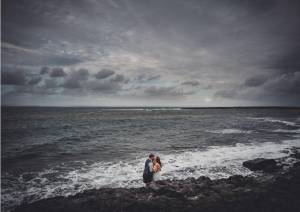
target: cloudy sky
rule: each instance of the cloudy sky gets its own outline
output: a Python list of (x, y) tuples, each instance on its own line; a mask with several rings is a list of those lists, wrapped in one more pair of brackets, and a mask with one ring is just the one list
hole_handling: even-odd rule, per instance
[(90, 106), (263, 106), (269, 105), (284, 106), (300, 106), (300, 1), (285, 0), (119, 0), (2, 0), (2, 7), (1, 74), (2, 104), (11, 105)]

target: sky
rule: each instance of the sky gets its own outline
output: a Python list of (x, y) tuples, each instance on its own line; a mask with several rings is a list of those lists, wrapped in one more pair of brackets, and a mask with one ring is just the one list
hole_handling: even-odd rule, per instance
[(300, 106), (300, 1), (294, 0), (121, 0), (2, 0), (1, 16), (1, 105), (75, 106), (169, 106), (208, 107), (246, 106)]

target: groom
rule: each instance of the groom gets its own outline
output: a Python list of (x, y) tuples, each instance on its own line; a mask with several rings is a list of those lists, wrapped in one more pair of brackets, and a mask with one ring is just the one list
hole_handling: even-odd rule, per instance
[(146, 187), (149, 187), (150, 184), (153, 180), (153, 161), (155, 157), (154, 154), (150, 154), (148, 159), (146, 160), (144, 168), (143, 177), (143, 181), (146, 185)]

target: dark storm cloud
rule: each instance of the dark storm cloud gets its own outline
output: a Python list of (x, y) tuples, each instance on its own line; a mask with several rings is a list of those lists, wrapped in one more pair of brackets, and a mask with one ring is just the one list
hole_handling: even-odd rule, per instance
[(213, 89), (213, 85), (209, 83), (214, 83), (212, 82), (208, 82), (202, 81), (204, 82), (200, 82), (197, 80), (187, 80), (189, 81), (185, 81), (180, 84), (184, 86), (187, 88), (189, 88), (195, 91), (195, 90), (200, 89), (203, 91), (204, 90), (209, 90)]
[(250, 87), (255, 87), (260, 86), (266, 82), (268, 78), (267, 77), (262, 75), (257, 75), (259, 76), (256, 76), (249, 78), (245, 80), (244, 85)]
[(60, 87), (59, 86), (58, 82), (54, 79), (46, 79), (44, 84), (43, 88), (48, 89), (52, 89)]
[(92, 81), (87, 85), (87, 89), (97, 93), (99, 94), (103, 93), (104, 94), (115, 94), (122, 90), (124, 85), (124, 84), (128, 83), (129, 79), (122, 74), (117, 74), (112, 77), (107, 77), (104, 79), (100, 80), (96, 80)]
[(266, 104), (270, 102), (277, 105), (296, 105), (300, 104), (300, 71), (298, 72), (290, 73), (286, 73), (272, 76), (267, 79), (257, 77), (246, 80), (244, 84), (236, 85), (220, 90), (215, 93), (215, 97), (227, 98), (229, 99), (252, 100), (260, 100), (260, 102)]
[(49, 73), (50, 77), (56, 78), (59, 77), (65, 77), (67, 75), (63, 69), (64, 68), (55, 67), (57, 68), (53, 68), (50, 73), (50, 75)]
[(197, 81), (195, 80), (194, 80), (190, 81), (186, 81), (181, 84), (184, 85), (197, 86), (201, 84)]
[(124, 82), (128, 82), (128, 78), (127, 80), (124, 75), (120, 74), (116, 74), (111, 80), (113, 82), (119, 83)]
[[(43, 75), (30, 74), (24, 75), (25, 71), (3, 72), (2, 83), (6, 85), (16, 86), (10, 91), (9, 95), (29, 94), (44, 95), (52, 95), (56, 94), (65, 95), (67, 94), (70, 95), (95, 94), (101, 95), (102, 94), (115, 94), (122, 90), (124, 84), (128, 82), (128, 78), (121, 74), (117, 74), (113, 77), (107, 78), (100, 80), (96, 80), (90, 79), (90, 74), (89, 70), (85, 69), (71, 70), (69, 74), (61, 74), (61, 68), (55, 68), (50, 71), (49, 75), (53, 77), (48, 78)], [(56, 70), (60, 70), (59, 72)]]
[(86, 80), (88, 79), (89, 75), (90, 75), (88, 70), (86, 69), (80, 69), (76, 71), (73, 71), (71, 74), (71, 78), (72, 78), (85, 81)]
[(48, 67), (42, 67), (40, 71), (40, 73), (41, 75), (48, 74), (50, 70), (50, 68)]
[(66, 80), (65, 84), (64, 82), (64, 87), (70, 89), (74, 89), (81, 88), (81, 86), (80, 82), (75, 80), (69, 79), (70, 80)]
[[(299, 41), (285, 53), (280, 54), (279, 56), (275, 56), (270, 62), (270, 64), (268, 67), (268, 68), (277, 70), (280, 73), (287, 73), (296, 72), (300, 70), (300, 38)], [(300, 36), (300, 32), (299, 31), (298, 36)]]
[(160, 79), (162, 77), (159, 75), (154, 75), (149, 77), (146, 79), (149, 81)]
[(82, 62), (84, 60), (77, 58), (73, 57), (72, 59), (72, 57), (56, 56), (54, 57), (49, 57), (46, 62), (47, 64), (52, 65), (65, 66), (78, 64)]
[(217, 91), (214, 95), (214, 96), (218, 98), (219, 97), (223, 98), (227, 98), (231, 99), (236, 98), (238, 93), (236, 88), (231, 88), (233, 89), (226, 89)]
[(144, 91), (145, 94), (154, 97), (159, 97), (163, 96), (168, 97), (166, 96), (174, 97), (178, 97), (183, 96), (183, 91), (179, 90), (178, 88), (174, 86), (164, 87), (151, 86), (151, 87), (146, 88)]
[(88, 80), (89, 76), (90, 75), (88, 70), (86, 69), (80, 69), (78, 70), (73, 70), (70, 75), (65, 81), (63, 87), (71, 89), (75, 89), (83, 87), (82, 86), (84, 81)]
[(116, 93), (122, 89), (121, 85), (119, 83), (108, 81), (101, 82), (97, 81), (98, 82), (92, 82), (89, 89), (97, 93), (109, 94)]
[[(110, 98), (123, 92), (129, 94), (136, 92), (133, 88), (140, 86), (145, 97), (168, 97), (195, 95), (193, 99), (195, 105), (204, 103), (199, 96), (210, 99), (221, 98), (223, 103), (229, 105), (231, 100), (241, 104), (250, 98), (256, 104), (278, 104), (282, 102), (299, 105), (300, 35), (300, 1), (294, 0), (283, 1), (279, 0), (204, 0), (196, 1), (166, 0), (162, 1), (130, 0), (126, 1), (116, 0), (83, 1), (51, 0), (40, 1), (34, 0), (3, 0), (2, 5), (2, 62), (4, 66), (23, 67), (30, 69), (22, 74), (13, 70), (4, 70), (2, 74), (3, 86), (23, 88), (15, 92), (40, 93), (59, 93), (65, 90), (77, 92), (90, 92), (110, 94)], [(89, 71), (78, 71), (83, 67), (88, 67)], [(59, 67), (60, 71), (53, 71), (52, 67)], [(186, 88), (189, 92), (181, 91)]]
[[(68, 3), (65, 1), (56, 2), (54, 1), (46, 1), (42, 2), (31, 0), (27, 1), (21, 0), (3, 0), (2, 5), (3, 18), (4, 22), (3, 27), (5, 31), (3, 34), (3, 41), (11, 43), (23, 47), (28, 47), (37, 48), (42, 47), (49, 42), (51, 35), (47, 36), (48, 35), (44, 36), (44, 33), (31, 33), (37, 29), (48, 31), (47, 33), (54, 35), (59, 32), (57, 28), (63, 27), (62, 24), (62, 20), (58, 20), (63, 17), (60, 13), (64, 10), (64, 6)], [(61, 9), (55, 6), (56, 4), (62, 2)], [(61, 28), (61, 33), (65, 32), (63, 28)], [(67, 24), (64, 29), (68, 28)]]
[(28, 82), (29, 85), (35, 85), (42, 81), (42, 77), (40, 76), (35, 76), (31, 78)]
[(102, 70), (97, 72), (97, 74), (95, 74), (95, 78), (99, 79), (103, 79), (115, 74), (115, 72), (111, 70), (106, 69), (102, 69)]
[(292, 96), (296, 97), (297, 102), (300, 102), (300, 71), (292, 73), (287, 73), (280, 75), (277, 76), (269, 80), (263, 87), (264, 91), (271, 95), (275, 96), (275, 98), (278, 94), (281, 96), (292, 97)]
[(16, 71), (2, 71), (1, 78), (1, 83), (4, 85), (25, 85), (26, 83), (26, 78), (23, 70), (18, 70)]
[(136, 79), (140, 82), (144, 83), (147, 82), (160, 79), (161, 77), (161, 75), (155, 75), (149, 74), (151, 75), (147, 74), (140, 74)]

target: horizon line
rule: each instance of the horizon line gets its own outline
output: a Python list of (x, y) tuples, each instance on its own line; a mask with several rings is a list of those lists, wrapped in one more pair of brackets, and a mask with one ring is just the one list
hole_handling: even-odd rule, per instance
[(75, 105), (57, 106), (35, 105), (1, 105), (1, 108), (6, 107), (30, 107), (49, 108), (100, 108), (104, 109), (108, 108), (116, 108), (114, 109), (123, 108), (170, 108), (189, 109), (210, 109), (217, 108), (215, 109), (238, 108), (299, 108), (300, 110), (300, 106), (82, 106)]

